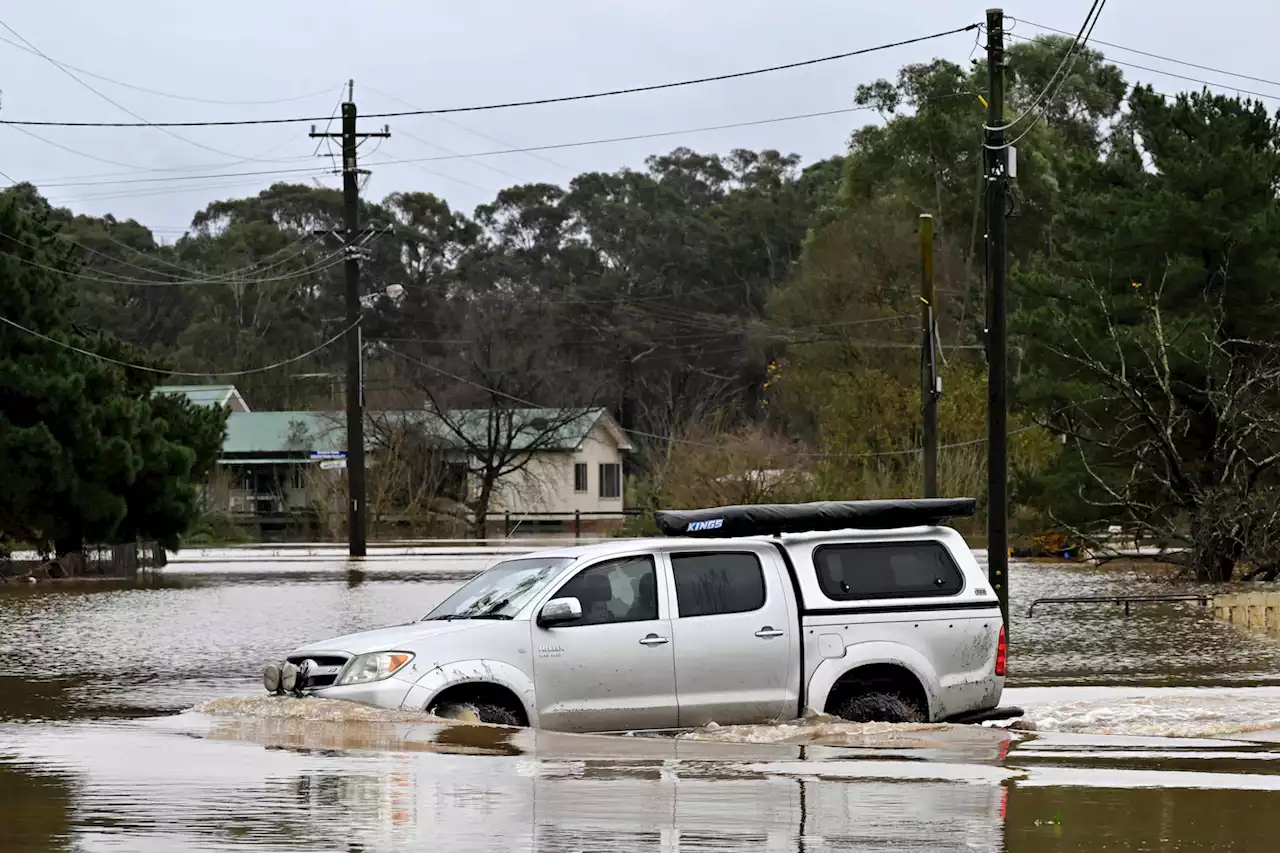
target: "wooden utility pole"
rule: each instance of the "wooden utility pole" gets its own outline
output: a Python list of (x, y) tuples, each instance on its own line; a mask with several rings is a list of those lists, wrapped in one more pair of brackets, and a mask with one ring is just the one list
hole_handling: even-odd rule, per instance
[(348, 523), (349, 553), (350, 557), (365, 557), (367, 550), (365, 446), (363, 424), (363, 392), (360, 273), (360, 250), (355, 241), (359, 228), (359, 177), (361, 173), (357, 164), (357, 150), (359, 139), (390, 136), (387, 129), (377, 132), (357, 133), (357, 109), (353, 99), (353, 80), (349, 84), (347, 101), (342, 104), (342, 129), (340, 134), (317, 132), (313, 126), (310, 134), (312, 138), (341, 138), (344, 199), (344, 266), (346, 286), (345, 298), (347, 329), (346, 411), (347, 431)]
[(921, 280), (922, 360), (923, 461), (923, 498), (938, 498), (938, 404), (941, 393), (941, 383), (937, 368), (936, 327), (934, 271), (933, 215), (922, 214), (919, 221), (922, 276)]
[(987, 38), (989, 89), (984, 151), (985, 157), (988, 289), (987, 296), (988, 421), (988, 576), (1003, 613), (1007, 638), (1009, 627), (1008, 590), (1008, 479), (1007, 456), (1008, 419), (1007, 404), (1007, 334), (1006, 225), (1008, 190), (1008, 147), (1005, 140), (1004, 119), (1004, 17), (1002, 9), (988, 9), (987, 14)]

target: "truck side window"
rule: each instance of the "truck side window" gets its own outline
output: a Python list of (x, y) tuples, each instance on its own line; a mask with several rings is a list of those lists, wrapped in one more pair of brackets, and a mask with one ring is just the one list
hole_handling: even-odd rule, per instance
[(814, 556), (819, 586), (828, 598), (836, 600), (946, 596), (958, 594), (964, 586), (963, 577), (947, 549), (940, 542), (917, 542), (846, 544), (823, 545), (816, 549)]
[(759, 559), (754, 553), (672, 553), (671, 558), (676, 588), (679, 618), (750, 612), (764, 607), (766, 594), (764, 575)]
[(553, 597), (576, 597), (581, 604), (583, 615), (581, 619), (561, 627), (571, 627), (613, 623), (657, 620), (658, 608), (655, 563), (652, 556), (642, 555), (603, 562), (584, 569), (563, 586)]

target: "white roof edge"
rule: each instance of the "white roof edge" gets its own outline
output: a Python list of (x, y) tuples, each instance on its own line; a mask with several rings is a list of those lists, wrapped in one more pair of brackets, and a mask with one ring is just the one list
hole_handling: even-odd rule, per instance
[(619, 450), (626, 451), (633, 451), (634, 447), (627, 433), (605, 407), (601, 409), (593, 427), (602, 423), (607, 431), (612, 435)]

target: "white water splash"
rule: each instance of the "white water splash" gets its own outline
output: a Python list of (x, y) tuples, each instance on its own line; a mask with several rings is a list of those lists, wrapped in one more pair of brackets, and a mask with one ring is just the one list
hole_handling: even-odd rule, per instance
[(678, 735), (678, 739), (729, 743), (846, 746), (910, 747), (918, 744), (923, 734), (948, 731), (954, 727), (946, 724), (853, 723), (825, 715), (812, 715), (797, 721), (750, 725), (720, 726), (716, 723)]
[(1027, 719), (1033, 722), (1037, 731), (1091, 734), (1186, 738), (1222, 737), (1280, 730), (1280, 696), (1270, 690), (1156, 690), (1144, 695), (1099, 695), (1068, 702), (1050, 701), (1042, 705), (1027, 708)]
[(340, 700), (265, 696), (249, 698), (226, 698), (210, 700), (194, 707), (185, 712), (215, 717), (230, 717), (264, 719), (285, 719), (324, 722), (423, 723), (442, 722), (438, 718), (421, 711), (391, 710)]

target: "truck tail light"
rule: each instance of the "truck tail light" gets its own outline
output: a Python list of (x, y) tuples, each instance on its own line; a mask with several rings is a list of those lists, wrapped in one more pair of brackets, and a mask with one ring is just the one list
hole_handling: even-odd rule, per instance
[(1002, 624), (1000, 629), (995, 666), (995, 676), (1002, 677), (1006, 676), (1007, 658), (1007, 643), (1005, 626)]

